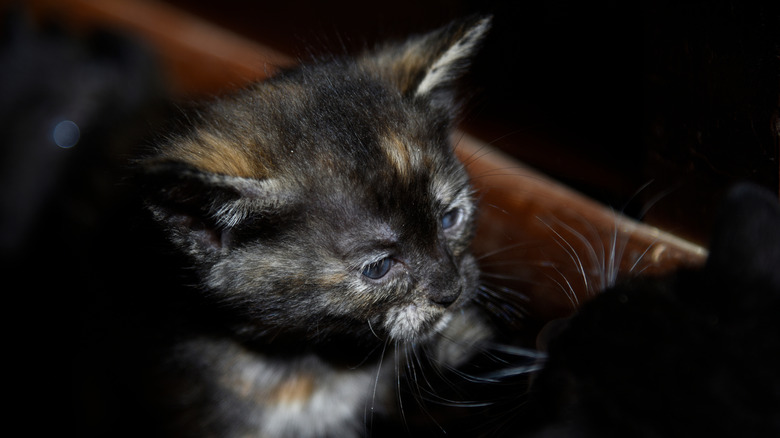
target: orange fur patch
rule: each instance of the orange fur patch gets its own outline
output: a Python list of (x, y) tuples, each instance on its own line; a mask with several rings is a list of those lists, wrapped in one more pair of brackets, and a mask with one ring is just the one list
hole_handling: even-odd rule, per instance
[(251, 155), (247, 145), (236, 144), (208, 132), (200, 132), (198, 136), (181, 141), (167, 152), (169, 157), (189, 164), (203, 171), (219, 174), (248, 178), (263, 178), (269, 174), (267, 164), (262, 161), (262, 153), (256, 148), (252, 148)]
[(383, 143), (383, 148), (388, 159), (393, 167), (403, 179), (408, 179), (412, 174), (415, 169), (419, 168), (421, 161), (420, 150), (409, 145), (395, 134), (390, 134)]
[(297, 374), (283, 381), (272, 390), (268, 400), (269, 404), (288, 404), (303, 403), (309, 400), (313, 393), (315, 388), (315, 383), (314, 376), (307, 374)]

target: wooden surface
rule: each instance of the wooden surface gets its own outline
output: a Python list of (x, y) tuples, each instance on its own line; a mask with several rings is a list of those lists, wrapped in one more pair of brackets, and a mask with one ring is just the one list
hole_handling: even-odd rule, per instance
[[(510, 288), (518, 293), (517, 298), (533, 317), (543, 320), (565, 315), (598, 290), (608, 280), (599, 280), (614, 265), (623, 273), (661, 274), (679, 267), (701, 264), (706, 256), (705, 249), (658, 229), (633, 221), (564, 186), (503, 154), (483, 141), (458, 132), (454, 137), (458, 154), (466, 164), (481, 197), (481, 217), (474, 252), (481, 254), (487, 286), (495, 289)], [(30, 0), (29, 4), (37, 15), (57, 14), (64, 21), (78, 28), (109, 27), (137, 36), (151, 45), (158, 53), (174, 90), (179, 95), (206, 95), (226, 91), (252, 81), (264, 79), (281, 67), (295, 65), (294, 59), (256, 42), (250, 41), (172, 7), (151, 1), (131, 0)]]
[(526, 295), (528, 312), (543, 320), (565, 315), (600, 290), (618, 275), (659, 275), (679, 267), (700, 265), (706, 257), (705, 249), (659, 229), (632, 220), (576, 192), (470, 136), (456, 137), (456, 151), (465, 163), (479, 192), (481, 208), (480, 226), (474, 244), (476, 253), (481, 254), (485, 282), (492, 287), (507, 287)]

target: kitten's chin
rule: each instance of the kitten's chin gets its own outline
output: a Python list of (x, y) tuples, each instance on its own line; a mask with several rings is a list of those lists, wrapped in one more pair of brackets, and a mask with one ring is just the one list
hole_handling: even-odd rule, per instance
[(452, 313), (437, 307), (429, 307), (417, 305), (412, 303), (396, 307), (388, 311), (385, 326), (391, 339), (398, 341), (419, 341), (424, 340), (445, 329), (452, 319)]

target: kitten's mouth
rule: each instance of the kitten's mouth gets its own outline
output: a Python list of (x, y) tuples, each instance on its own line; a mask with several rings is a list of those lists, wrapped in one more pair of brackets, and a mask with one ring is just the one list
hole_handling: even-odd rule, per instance
[(445, 310), (437, 306), (425, 306), (413, 303), (395, 307), (389, 310), (385, 322), (385, 327), (388, 331), (391, 338), (395, 340), (399, 340), (410, 341), (423, 339), (444, 329), (452, 318), (452, 313)]

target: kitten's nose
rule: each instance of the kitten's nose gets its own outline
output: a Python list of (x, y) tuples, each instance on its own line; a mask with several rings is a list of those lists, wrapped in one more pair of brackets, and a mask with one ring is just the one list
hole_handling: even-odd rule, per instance
[(435, 303), (446, 307), (450, 305), (457, 300), (461, 292), (459, 287), (452, 290), (444, 290), (432, 292), (429, 296), (431, 300)]
[(440, 266), (438, 271), (430, 279), (427, 290), (428, 296), (431, 302), (447, 307), (457, 300), (461, 293), (463, 286), (457, 268), (453, 265), (451, 266)]
[(451, 255), (445, 245), (441, 245), (438, 249), (438, 253), (429, 275), (428, 292), (429, 299), (436, 304), (447, 307), (457, 300), (460, 295), (463, 288), (457, 263)]

